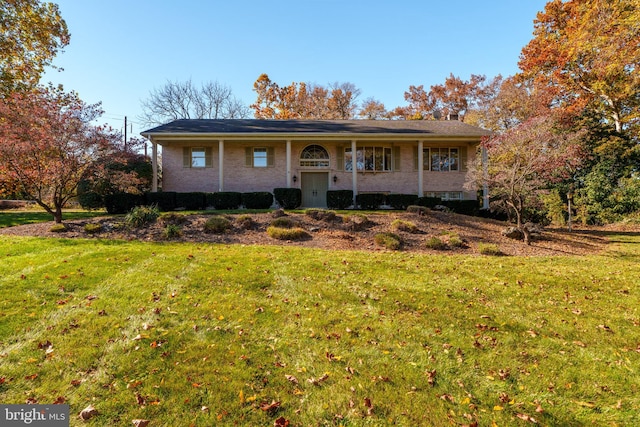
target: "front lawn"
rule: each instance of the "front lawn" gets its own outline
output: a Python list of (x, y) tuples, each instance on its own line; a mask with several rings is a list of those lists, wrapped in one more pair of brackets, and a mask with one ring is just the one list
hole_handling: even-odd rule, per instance
[[(0, 228), (10, 227), (19, 225), (53, 221), (52, 216), (43, 210), (8, 210), (4, 211), (0, 210)], [(105, 211), (89, 211), (76, 210), (72, 211), (64, 211), (63, 216), (63, 220), (68, 220), (84, 218), (88, 218), (105, 215)]]
[[(611, 237), (615, 242), (604, 255), (581, 257), (493, 257), (318, 250), (294, 247), (124, 242), (101, 240), (0, 237), (0, 403), (70, 403), (73, 426), (131, 425), (133, 419), (150, 419), (150, 426), (275, 425), (305, 426), (454, 425), (635, 425), (640, 421), (640, 288), (640, 236), (633, 233)], [(100, 413), (86, 423), (74, 417), (90, 404)]]

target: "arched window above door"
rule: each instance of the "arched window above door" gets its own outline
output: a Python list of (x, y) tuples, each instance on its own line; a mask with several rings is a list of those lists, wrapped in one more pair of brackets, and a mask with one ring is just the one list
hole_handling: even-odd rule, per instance
[(330, 164), (329, 154), (325, 148), (319, 145), (310, 145), (305, 147), (301, 154), (300, 159), (300, 167), (311, 168), (329, 168)]

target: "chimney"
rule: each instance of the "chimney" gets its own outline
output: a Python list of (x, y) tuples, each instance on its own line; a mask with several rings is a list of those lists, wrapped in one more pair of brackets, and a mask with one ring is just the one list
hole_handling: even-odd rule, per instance
[(457, 121), (459, 120), (459, 116), (458, 113), (448, 113), (447, 118), (447, 120), (452, 121)]

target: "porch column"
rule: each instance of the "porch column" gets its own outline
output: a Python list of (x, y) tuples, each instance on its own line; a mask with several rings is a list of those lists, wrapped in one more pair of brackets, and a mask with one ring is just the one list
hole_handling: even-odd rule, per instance
[(286, 144), (286, 188), (291, 188), (291, 180), (292, 176), (291, 171), (291, 141), (287, 139)]
[(352, 140), (351, 143), (352, 165), (352, 185), (353, 197), (353, 201), (354, 207), (356, 204), (356, 197), (358, 193), (357, 180), (357, 171), (356, 140)]
[(219, 146), (219, 160), (219, 187), (218, 191), (222, 192), (223, 190), (224, 192), (224, 140), (220, 139), (218, 142)]
[(152, 192), (158, 192), (158, 154), (157, 143), (151, 141), (152, 145)]
[(483, 170), (483, 204), (482, 209), (488, 210), (490, 206), (489, 201), (490, 203), (489, 197), (488, 174), (488, 153), (484, 146), (481, 150)]
[(424, 197), (424, 157), (423, 149), (424, 144), (421, 139), (418, 143), (418, 197)]

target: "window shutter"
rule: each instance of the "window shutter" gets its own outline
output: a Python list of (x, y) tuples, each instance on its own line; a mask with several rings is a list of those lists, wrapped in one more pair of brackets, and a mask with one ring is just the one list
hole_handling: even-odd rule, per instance
[(460, 166), (460, 171), (465, 172), (467, 171), (467, 147), (461, 147), (459, 148)]
[(401, 151), (400, 146), (394, 146), (393, 149), (393, 167), (394, 171), (400, 171), (401, 169), (401, 154), (400, 156)]
[(206, 168), (210, 168), (213, 167), (212, 150), (212, 148), (210, 147), (206, 147), (205, 150), (205, 166)]
[(269, 167), (273, 167), (275, 164), (275, 151), (274, 147), (268, 147), (267, 150), (267, 166)]
[(186, 168), (191, 168), (191, 148), (189, 147), (183, 147), (183, 167)]
[(246, 147), (245, 150), (245, 166), (250, 167), (254, 166), (253, 165), (253, 148), (251, 147)]
[(338, 146), (337, 149), (336, 162), (337, 162), (336, 166), (336, 170), (340, 171), (344, 170), (344, 147), (342, 146)]

